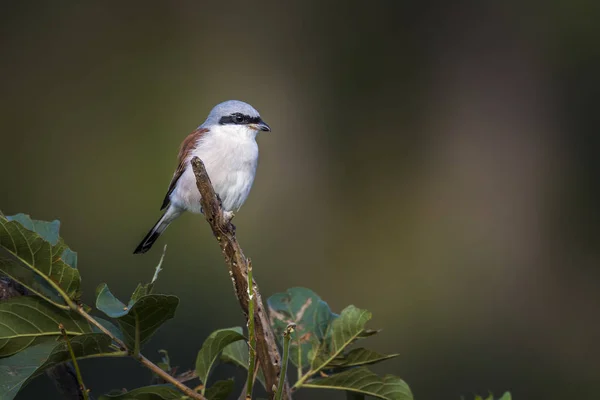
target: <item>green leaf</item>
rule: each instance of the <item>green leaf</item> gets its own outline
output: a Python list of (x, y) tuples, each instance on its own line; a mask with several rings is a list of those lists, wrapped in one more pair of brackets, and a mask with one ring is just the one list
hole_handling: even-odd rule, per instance
[(206, 385), (211, 368), (216, 359), (225, 347), (231, 343), (238, 341), (245, 340), (245, 338), (241, 333), (241, 328), (237, 327), (233, 328), (223, 329), (212, 332), (204, 342), (197, 356), (196, 363), (196, 373), (202, 383)]
[(130, 312), (129, 307), (122, 302), (114, 296), (106, 284), (102, 283), (97, 287), (96, 292), (96, 306), (99, 310), (103, 312), (108, 316), (112, 318), (117, 318), (126, 315)]
[(372, 372), (365, 367), (361, 367), (348, 370), (341, 373), (309, 382), (302, 387), (325, 389), (345, 390), (360, 393), (382, 399), (391, 400), (412, 400), (413, 396), (407, 384), (401, 379), (391, 375), (387, 375), (382, 378)]
[[(49, 339), (39, 344), (30, 347), (10, 357), (0, 359), (0, 374), (3, 378), (0, 387), (0, 399), (7, 400), (14, 398), (21, 388), (47, 369), (71, 359), (66, 342), (55, 338)], [(70, 342), (77, 359), (110, 353), (111, 339), (106, 335), (99, 333), (90, 333), (70, 338)]]
[(372, 364), (393, 358), (398, 356), (398, 354), (385, 355), (365, 348), (357, 348), (344, 355), (340, 355), (327, 364), (327, 367), (336, 368), (344, 368)]
[(51, 353), (56, 344), (54, 341), (47, 341), (42, 343), (38, 344), (18, 353), (14, 356), (0, 359), (0, 376), (2, 376), (2, 382), (0, 385), (0, 399), (5, 400), (10, 400), (14, 398), (24, 384), (35, 372), (43, 363)]
[[(76, 358), (99, 357), (113, 353), (110, 346), (112, 342), (110, 337), (102, 333), (90, 333), (70, 338), (69, 340), (74, 352)], [(71, 361), (71, 356), (68, 349), (67, 343), (60, 338), (48, 358), (38, 369), (33, 376), (37, 376), (46, 369), (67, 361)]]
[(64, 309), (69, 308), (62, 296), (75, 301), (79, 295), (80, 281), (80, 276), (76, 266), (77, 256), (65, 244), (58, 234), (60, 225), (59, 221), (48, 222), (32, 220), (29, 216), (21, 214), (10, 217), (0, 216), (0, 271), (24, 286), (30, 291)]
[(26, 214), (20, 213), (15, 215), (5, 217), (9, 221), (17, 221), (26, 229), (36, 233), (53, 246), (59, 242), (60, 238), (59, 233), (60, 223), (57, 219), (51, 222), (45, 221), (32, 220), (30, 216)]
[(319, 348), (316, 353), (311, 365), (311, 370), (319, 371), (340, 355), (346, 347), (353, 343), (357, 339), (361, 338), (365, 331), (365, 324), (370, 320), (372, 315), (369, 311), (360, 309), (352, 305), (345, 308), (337, 319), (335, 319), (331, 325), (331, 330), (327, 338)]
[(92, 327), (84, 318), (73, 312), (61, 310), (35, 296), (19, 296), (0, 302), (0, 357), (5, 357), (19, 352), (30, 346), (38, 344), (49, 339), (53, 340), (62, 335), (58, 325), (62, 323), (68, 335), (73, 336), (93, 332)]
[[(94, 317), (94, 319), (107, 329), (110, 333), (122, 341), (124, 341), (123, 332), (116, 326), (111, 322), (107, 320), (98, 317)], [(93, 330), (97, 333), (101, 333), (102, 331), (98, 328), (96, 326), (92, 326)]]
[[(247, 371), (249, 363), (249, 350), (247, 342), (241, 340), (232, 343), (228, 345), (224, 348), (220, 358), (220, 360), (226, 363), (232, 364), (241, 368), (245, 369)], [(265, 389), (266, 387), (264, 375), (261, 369), (259, 369), (256, 378), (262, 385)], [(241, 335), (242, 329), (240, 328), (232, 328), (239, 332)]]
[(152, 289), (152, 284), (148, 283), (149, 284), (141, 284), (140, 282), (136, 288), (133, 293), (131, 297), (130, 302), (135, 302), (141, 298), (142, 297), (150, 294)]
[(499, 400), (512, 400), (512, 396), (511, 393), (507, 391), (508, 392), (505, 392)]
[(283, 333), (289, 323), (296, 323), (296, 330), (295, 339), (290, 344), (290, 358), (293, 364), (297, 366), (301, 364), (304, 368), (310, 366), (313, 355), (324, 339), (331, 324), (338, 316), (332, 312), (326, 302), (311, 290), (299, 287), (289, 289), (284, 293), (277, 293), (270, 297), (267, 302), (270, 316), (275, 335), (283, 346)]
[(234, 382), (232, 378), (227, 380), (222, 380), (215, 382), (212, 386), (207, 389), (205, 393), (205, 397), (209, 400), (226, 400), (229, 395), (234, 389)]
[(136, 299), (132, 299), (127, 306), (119, 300), (111, 293), (106, 284), (101, 284), (97, 290), (96, 307), (110, 317), (116, 320), (123, 333), (123, 337), (127, 346), (133, 349), (135, 345), (136, 331), (139, 334), (140, 344), (147, 342), (163, 323), (172, 318), (179, 303), (179, 299), (175, 296), (154, 294), (142, 296)]
[(119, 394), (108, 394), (100, 396), (99, 400), (178, 400), (182, 398), (182, 393), (173, 386), (166, 384), (160, 385), (153, 385), (139, 388)]

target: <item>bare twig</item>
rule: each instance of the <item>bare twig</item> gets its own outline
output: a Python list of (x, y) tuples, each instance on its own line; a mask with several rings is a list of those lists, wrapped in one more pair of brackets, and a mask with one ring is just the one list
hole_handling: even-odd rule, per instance
[[(203, 163), (197, 156), (190, 161), (196, 178), (197, 187), (201, 195), (201, 203), (205, 217), (218, 241), (229, 269), (230, 276), (232, 280), (236, 296), (244, 313), (248, 317), (250, 299), (248, 290), (247, 273), (249, 260), (245, 256), (235, 236), (235, 229), (229, 220), (225, 218), (219, 201)], [(281, 360), (267, 314), (264, 308), (257, 284), (253, 282), (254, 319), (256, 338), (256, 349), (257, 357), (266, 380), (266, 386), (270, 399), (274, 399), (274, 392), (273, 387), (277, 387), (281, 368)], [(284, 399), (291, 399), (289, 386), (285, 381), (284, 388)]]

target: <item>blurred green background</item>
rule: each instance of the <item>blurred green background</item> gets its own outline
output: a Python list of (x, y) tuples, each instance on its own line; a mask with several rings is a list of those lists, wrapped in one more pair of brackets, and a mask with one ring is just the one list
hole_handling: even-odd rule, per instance
[[(201, 342), (213, 329), (244, 324), (216, 242), (202, 217), (187, 214), (172, 225), (150, 253), (136, 257), (131, 252), (159, 216), (159, 208), (176, 164), (176, 156), (181, 140), (203, 121), (213, 105), (227, 99), (245, 100), (255, 106), (274, 131), (259, 135), (261, 157), (253, 191), (235, 221), (242, 246), (252, 258), (264, 298), (293, 286), (306, 286), (318, 292), (336, 312), (351, 303), (374, 312), (371, 327), (384, 330), (368, 344), (381, 352), (400, 352), (400, 357), (375, 368), (398, 375), (409, 383), (417, 399), (458, 399), (464, 394), (512, 391), (516, 399), (595, 399), (600, 388), (599, 369), (600, 243), (599, 182), (600, 8), (594, 1), (505, 2), (475, 1), (459, 3), (440, 1), (260, 2), (51, 2), (3, 1), (0, 14), (0, 191), (0, 209), (7, 214), (26, 212), (38, 219), (61, 219), (65, 241), (78, 252), (86, 301), (92, 303), (95, 286), (107, 281), (115, 293), (126, 298), (138, 282), (150, 279), (164, 243), (169, 245), (158, 289), (182, 298), (176, 318), (159, 331), (144, 352), (158, 360), (157, 350), (165, 347), (181, 370), (192, 367)], [(85, 383), (96, 393), (148, 384), (149, 373), (129, 360), (92, 360), (83, 363)], [(48, 378), (36, 379), (19, 398), (57, 398)], [(337, 392), (300, 392), (298, 399), (342, 399)], [(226, 367), (218, 370), (220, 378), (235, 372)]]

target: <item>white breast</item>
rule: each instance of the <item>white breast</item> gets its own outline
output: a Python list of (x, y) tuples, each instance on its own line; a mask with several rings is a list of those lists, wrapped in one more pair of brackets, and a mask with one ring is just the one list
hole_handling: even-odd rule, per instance
[(211, 127), (210, 131), (201, 138), (195, 150), (191, 154), (187, 160), (188, 166), (185, 171), (179, 179), (175, 189), (170, 197), (172, 204), (190, 212), (197, 213), (201, 212), (200, 197), (189, 161), (195, 156), (199, 157), (204, 163), (216, 193), (221, 197), (224, 211), (237, 211), (245, 201), (253, 184), (258, 160), (258, 146), (256, 142), (256, 131), (242, 125), (218, 125)]

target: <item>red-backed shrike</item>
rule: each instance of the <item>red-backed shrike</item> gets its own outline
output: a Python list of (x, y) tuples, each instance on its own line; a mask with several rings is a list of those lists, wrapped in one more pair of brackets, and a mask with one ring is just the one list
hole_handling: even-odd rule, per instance
[(238, 210), (246, 200), (254, 180), (258, 159), (258, 148), (256, 137), (259, 131), (270, 131), (270, 127), (262, 120), (257, 110), (248, 104), (240, 101), (230, 100), (219, 104), (212, 109), (205, 122), (184, 139), (179, 151), (178, 165), (170, 184), (161, 209), (167, 209), (162, 216), (134, 251), (135, 254), (148, 251), (173, 220), (186, 211), (201, 213), (200, 196), (190, 162), (195, 155), (202, 160), (216, 192), (221, 198), (224, 211), (230, 213)]

